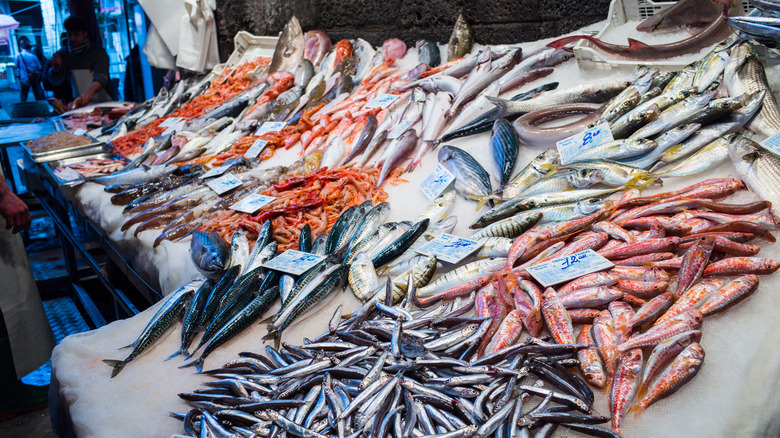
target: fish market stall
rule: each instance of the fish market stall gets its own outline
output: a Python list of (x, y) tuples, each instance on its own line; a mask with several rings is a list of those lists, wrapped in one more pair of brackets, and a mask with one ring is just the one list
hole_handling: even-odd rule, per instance
[[(377, 435), (432, 436), (454, 430), (453, 436), (513, 436), (523, 430), (567, 436), (768, 436), (777, 435), (779, 352), (770, 346), (778, 340), (776, 280), (780, 250), (773, 243), (778, 159), (760, 143), (780, 128), (772, 90), (780, 86), (777, 66), (766, 65), (766, 78), (753, 49), (745, 44), (677, 46), (671, 73), (645, 68), (596, 71), (581, 69), (571, 58), (573, 35), (516, 46), (471, 47), (471, 28), (460, 18), (449, 46), (421, 43), (413, 51), (394, 39), (378, 50), (360, 40), (331, 43), (327, 36), (312, 30), (305, 38), (294, 19), (284, 29), (274, 58), (242, 59), (147, 102), (120, 122), (110, 144), (131, 163), (71, 188), (71, 199), (111, 242), (133, 253), (135, 266), (158, 279), (164, 299), (138, 315), (64, 340), (53, 352), (54, 373), (78, 436), (160, 436), (231, 428), (245, 436), (266, 436), (283, 430), (296, 435), (346, 436), (362, 428)], [(591, 270), (567, 278), (557, 261), (576, 268), (592, 262)], [(543, 280), (547, 268), (555, 270), (553, 281)], [(648, 33), (645, 44), (664, 45)], [(602, 22), (574, 34), (601, 29)]]

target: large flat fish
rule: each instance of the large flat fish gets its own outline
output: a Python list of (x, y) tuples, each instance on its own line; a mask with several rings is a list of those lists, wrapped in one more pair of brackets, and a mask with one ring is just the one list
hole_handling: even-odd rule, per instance
[(293, 72), (295, 68), (303, 58), (305, 41), (303, 33), (299, 23), (296, 17), (293, 15), (283, 29), (276, 46), (269, 69), (269, 74), (279, 71), (284, 71)]

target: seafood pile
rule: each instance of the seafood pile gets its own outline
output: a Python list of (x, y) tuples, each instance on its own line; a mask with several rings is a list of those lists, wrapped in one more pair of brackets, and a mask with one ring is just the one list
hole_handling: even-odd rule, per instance
[(538, 339), (501, 349), (489, 356), (476, 360), (474, 347), (489, 323), (486, 319), (460, 316), (474, 305), (472, 301), (439, 306), (433, 310), (415, 310), (408, 301), (395, 306), (380, 302), (359, 315), (340, 321), (340, 312), (334, 315), (328, 332), (309, 343), (299, 346), (286, 345), (278, 350), (268, 346), (264, 354), (245, 352), (222, 367), (207, 371), (213, 379), (206, 382), (207, 387), (178, 395), (193, 407), (187, 414), (172, 414), (182, 420), (187, 436), (274, 436), (280, 432), (300, 436), (316, 437), (335, 436), (530, 436), (531, 427), (548, 436), (558, 427), (609, 437), (620, 436), (598, 424), (607, 422), (609, 418), (592, 413), (593, 393), (581, 378), (566, 368), (582, 345), (556, 345)]
[(110, 174), (122, 168), (127, 164), (128, 160), (123, 158), (90, 158), (83, 161), (76, 163), (61, 166), (54, 169), (55, 172), (60, 172), (67, 168), (74, 170), (82, 175), (86, 177), (93, 177)]
[(34, 154), (81, 146), (93, 143), (94, 141), (83, 135), (79, 136), (75, 135), (69, 132), (59, 131), (38, 138), (27, 142), (25, 144), (29, 151)]

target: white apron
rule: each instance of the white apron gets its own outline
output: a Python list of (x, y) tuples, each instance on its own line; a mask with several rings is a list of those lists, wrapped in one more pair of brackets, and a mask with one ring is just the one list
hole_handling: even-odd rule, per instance
[[(54, 345), (54, 339), (40, 299), (21, 237), (10, 230), (5, 229), (6, 221), (0, 215), (0, 308), (7, 330), (15, 368), (18, 379), (30, 373), (45, 363), (49, 358)], [(0, 170), (0, 178), (4, 177)]]
[[(93, 71), (88, 69), (75, 69), (71, 71), (71, 79), (73, 87), (75, 90), (77, 95), (80, 95), (87, 91), (94, 82), (94, 78)], [(96, 103), (113, 101), (104, 88), (103, 88), (94, 94), (91, 103)]]

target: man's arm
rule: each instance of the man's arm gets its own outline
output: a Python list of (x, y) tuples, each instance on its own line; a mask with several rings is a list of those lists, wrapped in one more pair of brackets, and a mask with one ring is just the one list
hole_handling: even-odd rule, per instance
[(13, 234), (29, 227), (31, 222), (31, 218), (28, 206), (11, 191), (4, 178), (0, 177), (0, 215), (6, 220), (6, 229), (12, 229)]
[(95, 51), (96, 57), (93, 69), (93, 84), (80, 96), (81, 100), (81, 105), (88, 105), (91, 101), (95, 93), (108, 87), (109, 81), (109, 58), (106, 51), (101, 47), (100, 49)]

